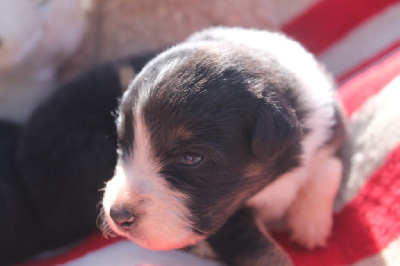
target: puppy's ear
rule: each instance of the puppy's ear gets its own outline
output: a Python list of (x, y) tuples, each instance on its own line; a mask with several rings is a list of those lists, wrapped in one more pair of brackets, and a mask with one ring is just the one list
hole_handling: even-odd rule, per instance
[(285, 102), (274, 97), (265, 97), (259, 101), (261, 101), (252, 138), (252, 150), (255, 155), (260, 158), (273, 158), (283, 153), (287, 148), (300, 139), (302, 133), (302, 129), (293, 109), (288, 106)]

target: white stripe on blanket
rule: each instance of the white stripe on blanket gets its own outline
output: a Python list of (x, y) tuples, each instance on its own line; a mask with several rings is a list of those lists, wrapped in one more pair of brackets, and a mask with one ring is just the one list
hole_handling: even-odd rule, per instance
[(392, 45), (396, 42), (400, 40), (400, 3), (397, 3), (390, 6), (381, 12), (360, 25), (354, 29), (341, 39), (336, 42), (331, 48), (329, 48), (318, 56), (318, 59), (324, 63), (329, 71), (336, 77), (341, 76), (346, 73), (357, 67), (368, 60), (372, 58)]
[(399, 144), (400, 134), (400, 109), (399, 105), (400, 93), (400, 76), (398, 76), (384, 87), (376, 96), (371, 97), (350, 119), (349, 128), (349, 140), (346, 146), (350, 148), (348, 152), (351, 156), (351, 167), (347, 179), (343, 184), (335, 203), (335, 210), (337, 211), (346, 205), (350, 200), (354, 198), (371, 175), (385, 160), (386, 156), (395, 146)]

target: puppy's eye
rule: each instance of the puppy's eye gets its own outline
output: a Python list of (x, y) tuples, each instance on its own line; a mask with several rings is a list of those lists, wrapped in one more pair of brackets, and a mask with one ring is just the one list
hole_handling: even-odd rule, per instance
[(201, 155), (194, 153), (184, 153), (182, 156), (182, 162), (184, 165), (191, 166), (195, 166), (199, 164), (202, 160), (203, 159)]

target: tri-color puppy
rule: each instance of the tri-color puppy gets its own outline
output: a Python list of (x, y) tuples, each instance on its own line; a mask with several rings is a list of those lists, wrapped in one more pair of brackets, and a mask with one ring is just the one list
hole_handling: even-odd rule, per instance
[(206, 238), (221, 259), (230, 265), (279, 265), (290, 264), (290, 260), (273, 241), (267, 231), (267, 222), (284, 217), (295, 241), (310, 249), (325, 245), (332, 227), (332, 204), (341, 180), (342, 162), (336, 155), (345, 133), (343, 120), (335, 98), (332, 82), (311, 54), (307, 52), (297, 43), (278, 33), (234, 28), (212, 28), (195, 34), (186, 41), (162, 53), (150, 62), (133, 80), (121, 100), (117, 122), (120, 158), (113, 178), (106, 185), (103, 203), (105, 219), (103, 229), (105, 233), (114, 232), (129, 239), (143, 247), (155, 250), (177, 249), (193, 245)]

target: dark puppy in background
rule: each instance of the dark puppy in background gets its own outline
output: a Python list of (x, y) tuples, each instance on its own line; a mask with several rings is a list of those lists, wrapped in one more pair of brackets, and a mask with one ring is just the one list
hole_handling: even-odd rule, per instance
[[(117, 140), (113, 113), (118, 105), (118, 100), (134, 75), (156, 54), (150, 53), (134, 56), (110, 62), (92, 69), (80, 75), (59, 87), (53, 96), (35, 110), (22, 130), (15, 146), (16, 159), (15, 166), (19, 173), (18, 182), (28, 210), (32, 212), (33, 219), (26, 219), (28, 211), (13, 210), (14, 216), (10, 222), (24, 229), (21, 234), (13, 233), (13, 241), (25, 243), (32, 239), (40, 244), (30, 244), (35, 250), (52, 249), (65, 245), (83, 237), (92, 232), (97, 230), (96, 221), (98, 214), (96, 206), (103, 196), (100, 190), (106, 181), (112, 177), (117, 159)], [(0, 238), (0, 243), (10, 248), (9, 237)], [(25, 258), (25, 254), (20, 251), (16, 254), (14, 262)], [(5, 204), (13, 204), (15, 200), (7, 200)], [(30, 239), (27, 231), (35, 236)], [(6, 261), (0, 258), (1, 263)]]
[(341, 180), (342, 164), (336, 154), (344, 136), (344, 123), (334, 95), (333, 84), (312, 56), (298, 44), (280, 34), (254, 30), (214, 28), (193, 35), (185, 42), (170, 49), (153, 59), (134, 79), (122, 97), (117, 124), (119, 143), (119, 159), (114, 176), (106, 185), (103, 203), (105, 219), (102, 228), (106, 234), (115, 232), (146, 248), (157, 250), (175, 249), (193, 245), (206, 238), (222, 260), (231, 265), (290, 265), (290, 260), (268, 234), (266, 223), (284, 217), (295, 241), (310, 249), (325, 245), (332, 227), (332, 204)]

